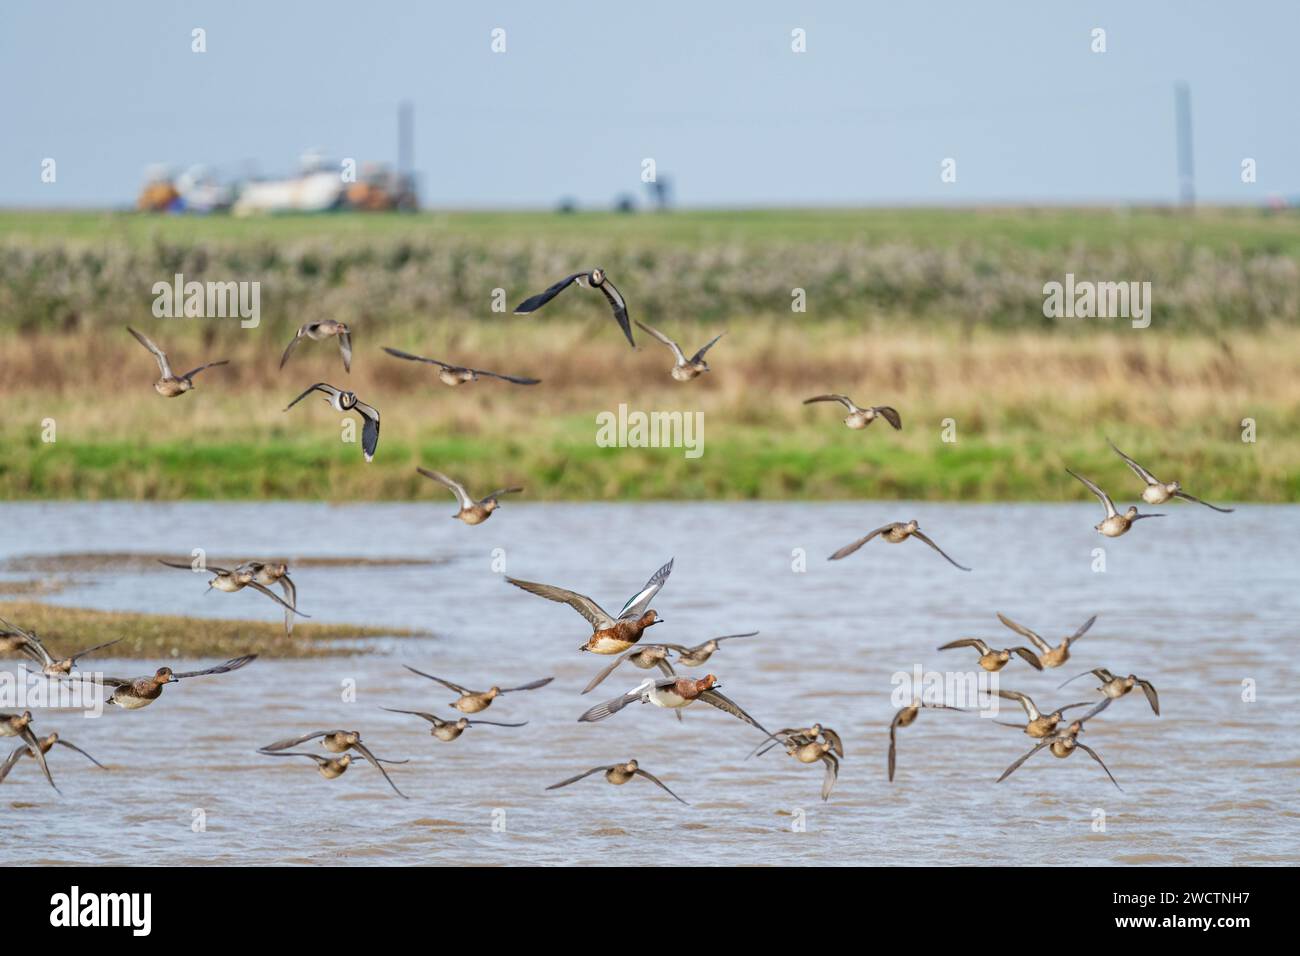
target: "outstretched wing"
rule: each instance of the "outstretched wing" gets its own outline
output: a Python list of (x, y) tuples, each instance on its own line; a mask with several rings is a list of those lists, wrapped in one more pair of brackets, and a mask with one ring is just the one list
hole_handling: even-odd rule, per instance
[(635, 648), (618, 656), (609, 664), (596, 674), (581, 693), (584, 694), (588, 693), (601, 683), (632, 654), (637, 652), (640, 648)]
[(272, 599), (294, 614), (305, 617), (311, 616), (300, 611), (270, 590), (265, 586), (252, 580), (247, 586)]
[(1111, 498), (1098, 486), (1090, 480), (1076, 473), (1069, 469), (1066, 469), (1068, 473), (1085, 485), (1102, 503), (1108, 517), (1118, 514)]
[(617, 288), (606, 278), (599, 287), (612, 308), (614, 317), (631, 346), (635, 348), (635, 342), (631, 331), (630, 322), (625, 300)]
[(829, 393), (816, 396), (803, 400), (803, 404), (808, 404), (828, 401), (841, 403), (850, 411), (858, 411), (857, 407), (848, 396), (835, 393)]
[(229, 360), (221, 360), (215, 362), (207, 363), (191, 370), (178, 377), (182, 379), (190, 380), (198, 373), (206, 369), (229, 364)]
[(1043, 665), (1037, 656), (1030, 650), (1024, 647), (1015, 647), (1010, 649), (1027, 662), (1037, 670), (1042, 671)]
[(405, 799), (409, 799), (394, 783), (388, 773), (384, 768), (380, 760), (367, 748), (359, 742), (352, 745), (353, 749), (360, 753), (365, 759), (378, 769), (393, 790), (400, 796)]
[(999, 612), (997, 616), (1002, 624), (1028, 640), (1044, 653), (1051, 650), (1050, 646), (1040, 635), (1028, 628), (1010, 619)]
[(258, 749), (265, 752), (281, 751), (317, 738), (340, 732), (336, 730), (325, 730), (304, 734), (298, 737), (283, 739), (264, 746)]
[(963, 638), (945, 644), (939, 647), (938, 651), (966, 647), (973, 647), (977, 649), (982, 656), (990, 653), (990, 648), (982, 639), (976, 638)]
[(507, 582), (528, 592), (555, 602), (567, 604), (580, 613), (594, 628), (602, 629), (614, 626), (615, 620), (590, 598), (572, 591), (549, 585), (507, 577)]
[(850, 555), (860, 548), (875, 537), (890, 529), (893, 525), (887, 525), (876, 529), (865, 536), (841, 548), (828, 557), (828, 560), (838, 560)]
[(1088, 746), (1080, 742), (1076, 741), (1076, 746), (1090, 755), (1103, 769), (1107, 774), (1113, 784), (1122, 791), (1122, 789), (1098, 754)]
[(591, 708), (578, 718), (579, 722), (594, 722), (608, 718), (632, 702), (640, 699), (643, 693), (655, 684), (654, 679), (648, 678), (637, 687), (622, 695)]
[(475, 503), (463, 485), (438, 471), (417, 467), (418, 473), (439, 483), (451, 490), (459, 502), (462, 508), (472, 507)]
[(376, 452), (379, 438), (380, 420), (380, 411), (372, 406), (358, 400), (354, 408), (363, 418), (363, 427), (362, 446), (366, 461), (370, 463)]
[(618, 616), (620, 620), (637, 618), (644, 614), (650, 603), (662, 588), (671, 573), (675, 559), (670, 558), (669, 562), (659, 568), (654, 573), (639, 592), (628, 599)]
[(554, 677), (542, 678), (520, 686), (511, 688), (503, 688), (498, 691), (503, 694), (510, 692), (525, 691), (539, 688), (545, 686), (553, 681)]
[(173, 677), (179, 679), (196, 677), (230, 672), (242, 668), (260, 655), (251, 654), (233, 658), (222, 664), (198, 671), (173, 673)]
[(1001, 782), (1013, 773), (1031, 757), (1045, 747), (1049, 746), (1052, 742), (1052, 738), (1048, 738), (1038, 744), (1028, 752), (1019, 758), (1004, 771), (996, 782)]
[(636, 775), (641, 776), (651, 781), (680, 802), (686, 805), (690, 805), (677, 795), (660, 780), (652, 774), (640, 768), (635, 771)]
[(1222, 513), (1232, 513), (1234, 509), (1219, 507), (1182, 491), (1174, 492), (1174, 496), (1195, 503), (1199, 503), (1216, 511)]
[(604, 772), (612, 769), (612, 765), (595, 767), (585, 772), (544, 788), (547, 790), (554, 790), (574, 783), (598, 772)]
[(722, 337), (726, 334), (726, 332), (720, 333), (699, 349), (692, 357), (690, 361), (694, 363), (701, 361), (708, 350)]
[(294, 337), (283, 352), (282, 357), (278, 368), (283, 369), (291, 353), (299, 342), (303, 339), (310, 324), (299, 327)]
[(901, 417), (895, 408), (888, 406), (877, 406), (872, 409), (887, 421), (896, 430), (901, 430), (902, 426), (901, 421)]
[(382, 350), (395, 357), (411, 361), (415, 361), (435, 365), (444, 369), (451, 369), (453, 366), (435, 359), (427, 358), (419, 356), (396, 349), (384, 346)]
[(1124, 453), (1107, 437), (1107, 441), (1110, 446), (1121, 458), (1133, 472), (1147, 484), (1159, 484), (1160, 482), (1154, 475), (1133, 459)]
[(751, 725), (765, 734), (770, 734), (761, 724), (726, 696), (715, 690), (709, 689), (700, 693), (698, 699), (715, 707)]
[(346, 372), (350, 374), (350, 366), (352, 358), (351, 332), (341, 332), (338, 336), (338, 343), (341, 355)]
[(127, 327), (129, 332), (147, 349), (154, 355), (163, 378), (169, 378), (173, 376), (165, 353), (147, 337), (132, 328)]
[(955, 567), (964, 571), (970, 571), (971, 568), (961, 565), (954, 560), (945, 552), (932, 540), (922, 532), (918, 530), (911, 533), (915, 537), (928, 545), (946, 559)]
[(492, 377), (508, 381), (512, 383), (523, 385), (535, 385), (540, 383), (540, 380), (534, 378), (521, 376), (514, 376), (477, 369), (473, 370), (476, 375)]
[(336, 398), (341, 390), (327, 383), (320, 382), (311, 386), (303, 392), (286, 406), (285, 411), (287, 411), (299, 402), (314, 392), (319, 391), (327, 395), (332, 399)]
[(455, 692), (463, 696), (473, 693), (466, 688), (439, 677), (424, 672), (407, 665), (403, 665), (409, 670), (418, 675), (434, 681)]
[(686, 358), (679, 345), (674, 341), (656, 329), (646, 325), (638, 320), (635, 324), (652, 337), (669, 348), (672, 352), (677, 364), (681, 365), (686, 363)]
[(514, 309), (514, 314), (526, 314), (536, 311), (554, 298), (581, 277), (588, 276), (588, 272), (579, 272), (566, 277), (555, 283), (542, 292), (528, 298)]

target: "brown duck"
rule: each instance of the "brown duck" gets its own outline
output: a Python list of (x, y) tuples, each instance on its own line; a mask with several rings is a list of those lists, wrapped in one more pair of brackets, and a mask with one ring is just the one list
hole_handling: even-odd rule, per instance
[(993, 672), (1000, 671), (1011, 659), (1012, 654), (1018, 655), (1038, 671), (1043, 670), (1043, 665), (1035, 654), (1026, 647), (1017, 647), (995, 650), (979, 638), (964, 638), (939, 646), (938, 651), (966, 647), (974, 647), (980, 655), (979, 664), (983, 670)]
[(403, 665), (409, 670), (418, 675), (434, 681), (459, 694), (459, 698), (449, 705), (464, 713), (471, 714), (484, 711), (500, 694), (532, 690), (545, 686), (553, 681), (553, 676), (531, 682), (514, 688), (500, 688), (494, 685), (486, 691), (473, 691), (444, 679), (418, 670), (408, 665)]
[(553, 586), (506, 577), (509, 583), (528, 592), (555, 602), (567, 604), (580, 613), (593, 627), (593, 635), (578, 649), (601, 654), (616, 654), (625, 651), (640, 640), (646, 629), (663, 621), (649, 605), (662, 588), (672, 570), (674, 560), (670, 560), (655, 572), (640, 591), (628, 599), (617, 617), (612, 617), (590, 598), (575, 592)]
[(960, 565), (949, 556), (932, 540), (920, 530), (918, 522), (914, 519), (907, 522), (894, 522), (876, 529), (865, 536), (845, 546), (829, 556), (828, 560), (839, 560), (852, 554), (875, 537), (880, 536), (889, 543), (901, 543), (910, 537), (914, 537), (926, 544), (945, 558), (950, 564), (964, 571), (970, 571), (970, 568)]
[(418, 473), (439, 483), (451, 490), (457, 499), (460, 507), (458, 512), (452, 516), (471, 526), (485, 522), (500, 505), (499, 497), (506, 494), (523, 492), (523, 487), (509, 487), (496, 490), (480, 500), (474, 500), (463, 485), (440, 472), (417, 467)]
[(396, 709), (384, 707), (383, 709), (392, 712), (417, 716), (431, 723), (430, 734), (435, 738), (445, 742), (455, 741), (468, 727), (482, 725), (510, 727), (519, 727), (527, 725), (527, 721), (512, 723), (492, 721), (480, 719), (473, 720), (463, 717), (453, 721), (444, 720), (431, 713), (409, 710)]
[(165, 397), (177, 397), (195, 388), (193, 377), (202, 371), (210, 368), (229, 364), (229, 360), (222, 360), (202, 365), (178, 376), (174, 374), (169, 364), (166, 354), (147, 337), (128, 326), (128, 331), (147, 349), (152, 353), (160, 369), (161, 377), (153, 386), (156, 392)]
[(1061, 644), (1054, 648), (1037, 633), (999, 613), (996, 615), (1002, 624), (1029, 640), (1039, 652), (1037, 656), (1045, 669), (1059, 666), (1069, 659), (1071, 645), (1083, 637), (1097, 619), (1096, 615), (1092, 616), (1071, 635), (1063, 639)]

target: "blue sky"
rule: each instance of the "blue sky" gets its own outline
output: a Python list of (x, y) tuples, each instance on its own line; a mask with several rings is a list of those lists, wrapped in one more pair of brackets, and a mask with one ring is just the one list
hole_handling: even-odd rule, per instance
[[(672, 181), (679, 204), (692, 206), (905, 204), (909, 203), (1166, 201), (1176, 197), (1173, 90), (1178, 79), (1192, 86), (1197, 193), (1206, 201), (1256, 203), (1271, 194), (1300, 195), (1300, 128), (1295, 107), (1300, 3), (1239, 0), (1232, 2), (815, 2), (500, 3), (151, 0), (132, 2), (6, 0), (0, 7), (0, 206), (106, 206), (130, 203), (148, 163), (205, 163), (222, 172), (290, 173), (304, 149), (317, 146), (333, 157), (394, 160), (397, 102), (409, 98), (416, 110), (415, 156), (425, 205), (454, 208), (551, 206), (561, 195), (604, 206), (618, 193), (642, 194), (641, 160), (650, 156)], [(1258, 183), (1239, 181), (1244, 156), (1258, 160)], [(957, 183), (940, 182), (940, 161), (957, 159)], [(194, 27), (207, 30), (207, 53), (189, 50)], [(40, 182), (41, 160), (57, 161), (57, 183)], [(1107, 53), (1089, 50), (1094, 27), (1106, 29)], [(491, 52), (491, 30), (505, 29), (507, 53)], [(790, 51), (794, 28), (806, 30), (807, 53)]]

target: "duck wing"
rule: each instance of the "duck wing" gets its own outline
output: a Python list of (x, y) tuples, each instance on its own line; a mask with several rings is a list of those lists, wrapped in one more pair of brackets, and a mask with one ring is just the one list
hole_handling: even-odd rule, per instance
[(853, 553), (875, 537), (889, 530), (894, 525), (890, 524), (876, 529), (865, 536), (852, 543), (841, 548), (829, 556), (828, 560), (839, 560)]
[(542, 292), (528, 298), (514, 308), (514, 314), (527, 314), (535, 311), (550, 301), (580, 278), (590, 274), (586, 272), (578, 272), (561, 279)]
[(912, 533), (912, 536), (924, 542), (946, 559), (955, 567), (964, 571), (970, 571), (971, 568), (961, 565), (954, 560), (945, 552), (932, 540), (922, 532), (918, 530)]
[(612, 626), (616, 623), (614, 619), (590, 598), (572, 591), (549, 585), (506, 577), (507, 582), (528, 592), (555, 602), (567, 604), (577, 611), (596, 629), (604, 629)]
[(180, 679), (226, 673), (242, 668), (259, 656), (258, 654), (249, 654), (230, 659), (222, 664), (201, 670), (188, 672), (173, 672), (173, 677)]
[(172, 378), (172, 372), (165, 353), (146, 336), (127, 326), (128, 331), (147, 349), (152, 353), (156, 360), (163, 378)]
[(653, 599), (660, 591), (671, 573), (675, 559), (671, 559), (657, 570), (656, 570), (640, 591), (627, 600), (618, 616), (620, 620), (639, 618), (646, 610)]

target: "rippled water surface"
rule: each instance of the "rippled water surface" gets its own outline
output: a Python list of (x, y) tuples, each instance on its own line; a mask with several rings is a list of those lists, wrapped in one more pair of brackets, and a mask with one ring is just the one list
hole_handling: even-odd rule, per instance
[[(24, 556), (116, 552), (308, 557), (416, 558), (412, 564), (299, 568), (299, 605), (318, 621), (425, 630), (434, 636), (373, 641), (359, 657), (256, 661), (239, 673), (182, 682), (146, 709), (87, 719), (73, 712), (38, 714), (38, 730), (56, 729), (110, 767), (104, 772), (61, 747), (50, 756), (61, 798), (26, 761), (0, 786), (1, 863), (646, 863), (680, 858), (700, 863), (1204, 863), (1300, 862), (1300, 749), (1296, 745), (1300, 600), (1293, 546), (1300, 534), (1300, 507), (1242, 507), (1229, 516), (1181, 503), (1116, 542), (1095, 535), (1093, 505), (756, 504), (532, 505), (511, 502), (486, 525), (468, 529), (431, 505), (13, 504), (0, 506), (0, 579), (31, 579)], [(626, 665), (586, 698), (581, 687), (608, 660), (577, 651), (590, 629), (575, 612), (508, 587), (498, 570), (583, 591), (613, 611), (670, 555), (676, 568), (655, 606), (666, 620), (646, 638), (692, 645), (718, 634), (758, 629), (760, 636), (726, 643), (707, 665), (733, 699), (772, 729), (820, 720), (841, 732), (848, 753), (829, 803), (820, 802), (821, 765), (802, 766), (778, 751), (746, 760), (760, 733), (700, 703), (679, 724), (668, 711), (636, 704), (599, 725), (575, 722), (588, 705), (634, 685), (647, 673)], [(899, 734), (899, 778), (890, 785), (885, 772), (894, 673), (973, 667), (975, 653), (934, 649), (964, 635), (1020, 644), (994, 617), (999, 610), (1054, 639), (1095, 613), (1100, 618), (1064, 667), (1039, 673), (1014, 660), (1000, 684), (1058, 705), (1094, 695), (1089, 679), (1057, 691), (1060, 681), (1095, 665), (1150, 678), (1160, 691), (1161, 718), (1136, 693), (1117, 702), (1084, 733), (1124, 787), (1119, 792), (1082, 752), (1063, 762), (1042, 752), (1003, 784), (994, 780), (1028, 745), (1028, 737), (974, 714), (927, 712)], [(71, 582), (48, 600), (76, 606), (202, 616), (278, 617), (270, 603), (252, 593), (204, 594), (202, 582), (177, 571), (89, 566), (58, 573)], [(321, 779), (307, 761), (261, 757), (255, 747), (298, 732), (355, 727), (381, 756), (411, 759), (391, 772), (410, 800), (398, 798), (370, 766), (359, 765), (334, 782)], [(479, 689), (555, 675), (546, 689), (501, 697), (483, 717), (530, 722), (525, 728), (476, 727), (452, 744), (431, 739), (422, 721), (379, 709), (388, 706), (451, 714), (452, 693), (403, 669), (405, 663)], [(959, 572), (918, 542), (872, 543), (841, 563), (824, 556), (874, 526), (912, 517), (972, 573)], [(633, 756), (691, 804), (683, 807), (642, 779), (614, 788), (597, 776), (549, 794), (548, 783)], [(132, 677), (167, 662), (101, 659), (106, 674)], [(347, 680), (356, 681), (356, 702), (341, 699)], [(1105, 547), (1105, 572), (1094, 571), (1096, 547)], [(1243, 702), (1243, 681), (1254, 681), (1256, 700)]]

